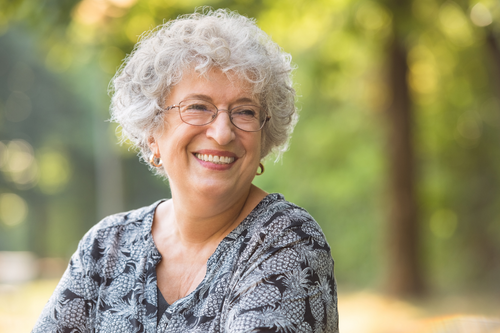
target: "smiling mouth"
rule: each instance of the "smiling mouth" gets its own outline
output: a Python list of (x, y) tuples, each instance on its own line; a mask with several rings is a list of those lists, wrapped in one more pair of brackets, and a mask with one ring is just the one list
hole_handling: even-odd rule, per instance
[(234, 157), (220, 156), (215, 155), (201, 154), (198, 153), (194, 155), (202, 161), (211, 162), (215, 164), (229, 164), (233, 162), (234, 161)]

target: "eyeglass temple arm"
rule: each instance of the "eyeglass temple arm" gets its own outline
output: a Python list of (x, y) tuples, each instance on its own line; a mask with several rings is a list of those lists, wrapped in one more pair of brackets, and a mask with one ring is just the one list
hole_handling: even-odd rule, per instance
[(169, 106), (164, 109), (157, 109), (155, 115), (157, 116), (161, 114), (163, 112), (168, 111), (176, 107), (178, 107), (178, 105), (171, 105), (173, 106)]
[(179, 107), (179, 105), (172, 105), (167, 107), (166, 106), (165, 111), (168, 111), (174, 108)]

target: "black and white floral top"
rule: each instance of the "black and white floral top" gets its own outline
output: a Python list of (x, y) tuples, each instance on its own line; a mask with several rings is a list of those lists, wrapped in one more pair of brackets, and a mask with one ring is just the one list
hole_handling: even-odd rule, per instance
[(170, 305), (157, 323), (157, 299), (156, 266), (162, 258), (153, 241), (151, 230), (154, 212), (160, 201), (148, 207), (108, 217), (93, 227), (83, 238), (56, 290), (45, 307), (34, 329), (33, 333), (64, 332), (146, 332), (150, 333), (183, 332), (338, 332), (338, 320), (336, 286), (330, 249), (318, 224), (304, 209), (286, 201), (281, 194), (271, 194), (264, 198), (239, 226), (223, 239), (207, 262), (206, 276), (195, 291)]

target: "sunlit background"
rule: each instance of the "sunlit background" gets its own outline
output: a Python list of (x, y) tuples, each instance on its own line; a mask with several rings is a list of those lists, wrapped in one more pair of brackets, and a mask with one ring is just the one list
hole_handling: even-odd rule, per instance
[[(341, 332), (499, 332), (500, 301), (500, 3), (496, 0), (445, 1), (439, 0), (210, 0), (0, 0), (0, 332), (29, 332), (83, 234), (106, 215), (151, 204), (158, 199), (171, 196), (167, 183), (152, 175), (128, 145), (119, 146), (116, 125), (108, 122), (108, 83), (143, 32), (202, 5), (232, 9), (256, 19), (259, 26), (292, 56), (298, 67), (294, 74), (301, 117), (282, 161), (266, 160), (266, 172), (254, 182), (269, 192), (282, 192), (288, 200), (306, 208), (319, 222), (331, 245), (338, 283)], [(391, 111), (401, 98), (406, 121), (401, 127)], [(412, 279), (403, 276), (413, 270)]]

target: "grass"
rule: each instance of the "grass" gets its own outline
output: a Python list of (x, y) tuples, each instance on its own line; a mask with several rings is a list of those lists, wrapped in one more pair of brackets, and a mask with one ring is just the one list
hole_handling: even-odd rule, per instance
[(58, 280), (41, 280), (21, 285), (0, 285), (0, 333), (15, 333), (30, 332), (34, 325), (44, 306), (57, 285)]

